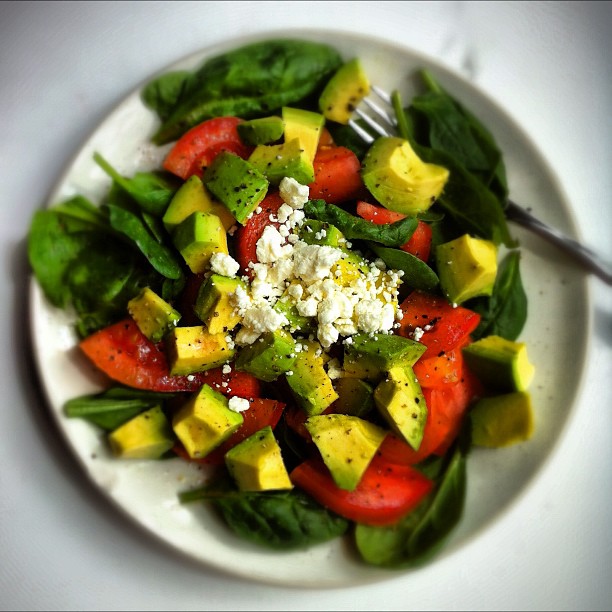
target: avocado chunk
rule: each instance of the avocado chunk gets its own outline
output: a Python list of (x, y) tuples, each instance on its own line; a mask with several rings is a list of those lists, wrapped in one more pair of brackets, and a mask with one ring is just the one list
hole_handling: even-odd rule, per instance
[(267, 117), (261, 117), (243, 121), (236, 126), (238, 134), (243, 142), (248, 145), (254, 146), (273, 143), (281, 139), (284, 133), (284, 123), (282, 118), (278, 116), (271, 116)]
[(274, 305), (274, 310), (285, 316), (288, 322), (287, 328), (292, 333), (296, 332), (307, 333), (314, 333), (316, 330), (316, 322), (314, 318), (300, 315), (295, 305), (284, 295)]
[(172, 427), (176, 435), (191, 458), (203, 458), (233, 434), (244, 423), (244, 418), (241, 414), (230, 409), (228, 399), (205, 383), (175, 414), (172, 421)]
[(370, 422), (354, 416), (339, 414), (313, 415), (306, 420), (305, 425), (319, 451), (324, 462), (328, 468), (336, 485), (341, 489), (352, 491), (356, 488), (363, 475), (387, 434), (385, 430)]
[(282, 457), (280, 447), (270, 426), (266, 426), (233, 447), (225, 455), (225, 462), (228, 470), (241, 491), (291, 490), (293, 486)]
[(395, 366), (403, 366), (412, 367), (425, 351), (427, 347), (423, 344), (402, 336), (391, 334), (377, 334), (373, 336), (364, 333), (354, 335), (352, 343), (345, 347), (343, 367), (347, 376), (367, 380), (376, 380), (391, 368)]
[(313, 163), (297, 137), (276, 145), (259, 145), (254, 149), (249, 158), (249, 163), (259, 172), (266, 177), (271, 184), (278, 185), (284, 177), (291, 177), (301, 184), (308, 185), (314, 181), (314, 168)]
[(365, 381), (355, 378), (342, 377), (335, 381), (335, 387), (338, 398), (334, 410), (339, 413), (360, 417), (363, 417), (371, 411), (375, 406), (373, 395), (374, 388)]
[(312, 219), (306, 219), (300, 228), (298, 234), (300, 239), (308, 244), (323, 246), (339, 247), (345, 243), (345, 238), (341, 231), (335, 226), (323, 221)]
[(479, 296), (488, 296), (492, 294), (497, 273), (497, 247), (492, 241), (475, 237), (465, 234), (453, 240), (439, 245), (435, 248), (435, 257), (441, 289), (451, 303), (460, 304), (471, 298)]
[(496, 335), (489, 335), (463, 347), (462, 352), (467, 366), (481, 381), (487, 389), (503, 392), (520, 391), (525, 391), (531, 382), (535, 373), (535, 366), (529, 361), (526, 343), (508, 340)]
[(191, 214), (177, 226), (173, 234), (173, 241), (177, 249), (181, 254), (191, 271), (195, 274), (204, 273), (208, 268), (211, 256), (218, 252), (228, 254), (227, 235), (220, 218), (216, 215), (197, 211)]
[(534, 421), (530, 393), (521, 391), (482, 398), (475, 403), (470, 412), (472, 432), (472, 443), (478, 446), (493, 448), (502, 447), (525, 441), (531, 438), (534, 428)]
[(419, 449), (423, 436), (428, 412), (425, 399), (417, 379), (411, 367), (400, 367), (392, 367), (388, 372), (386, 378), (380, 382), (374, 391), (374, 398), (376, 406), (391, 428), (400, 436), (415, 450)]
[(225, 333), (211, 334), (204, 325), (199, 326), (176, 327), (164, 337), (165, 351), (169, 361), (170, 375), (186, 375), (207, 370), (221, 365), (232, 359), (235, 351), (229, 347)]
[(221, 151), (206, 170), (203, 176), (203, 183), (208, 189), (232, 214), (239, 223), (244, 225), (247, 219), (267, 194), (269, 183), (265, 176), (252, 164), (233, 153), (226, 151)]
[(212, 213), (219, 217), (226, 231), (230, 229), (236, 222), (230, 211), (222, 204), (213, 200), (211, 195), (203, 184), (199, 176), (193, 174), (185, 181), (173, 196), (162, 218), (163, 225), (171, 235), (178, 225), (194, 212)]
[(291, 370), (292, 374), (286, 374), (286, 379), (298, 403), (309, 416), (321, 414), (326, 409), (337, 399), (338, 395), (333, 386), (331, 379), (325, 369), (323, 353), (319, 344), (313, 341), (302, 341), (303, 349), (297, 354)]
[(238, 353), (235, 363), (236, 370), (252, 373), (255, 377), (266, 382), (272, 382), (292, 368), (295, 361), (295, 342), (290, 334), (282, 330), (264, 333), (256, 342), (241, 349)]
[(158, 459), (174, 446), (175, 438), (169, 423), (161, 407), (157, 405), (135, 416), (108, 434), (108, 440), (113, 454), (117, 457), (127, 459)]
[(359, 58), (353, 58), (340, 67), (327, 83), (319, 97), (319, 108), (326, 119), (345, 125), (349, 122), (356, 108), (363, 98), (369, 94), (370, 88), (370, 83)]
[(231, 278), (217, 274), (211, 274), (205, 282), (201, 284), (196, 299), (194, 310), (196, 315), (206, 326), (209, 333), (214, 335), (232, 330), (242, 320), (230, 302), (230, 297), (239, 286), (246, 289), (246, 284), (238, 278)]
[(407, 140), (397, 137), (379, 137), (371, 145), (363, 159), (361, 174), (365, 186), (378, 202), (388, 209), (408, 215), (414, 215), (427, 211), (442, 193), (450, 174), (444, 167), (424, 162), (420, 159)]
[(290, 141), (297, 138), (308, 159), (313, 162), (318, 146), (321, 133), (326, 119), (321, 114), (303, 109), (287, 107), (282, 107), (282, 115), (284, 123), (284, 138), (286, 142)]
[(167, 302), (148, 287), (144, 287), (137, 296), (133, 298), (129, 301), (127, 306), (129, 314), (133, 318), (141, 332), (150, 340), (155, 343), (159, 342), (166, 334), (175, 327), (181, 318), (181, 314)]

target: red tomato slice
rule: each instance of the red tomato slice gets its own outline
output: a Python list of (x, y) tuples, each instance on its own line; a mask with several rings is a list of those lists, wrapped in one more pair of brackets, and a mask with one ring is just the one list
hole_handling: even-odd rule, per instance
[[(432, 238), (432, 230), (430, 225), (420, 219), (416, 229), (410, 238), (400, 249), (413, 255), (427, 263), (430, 254)], [(356, 211), (358, 215), (367, 220), (377, 224), (382, 224), (393, 223), (405, 218), (404, 214), (389, 210), (381, 206), (372, 204), (365, 201), (359, 201), (356, 207)]]
[(310, 190), (309, 197), (313, 199), (322, 199), (329, 203), (340, 203), (357, 198), (364, 193), (365, 188), (360, 173), (361, 165), (359, 159), (350, 149), (340, 146), (322, 147), (318, 149), (314, 159), (315, 181), (309, 185)]
[(236, 117), (217, 117), (205, 121), (189, 130), (175, 143), (163, 162), (163, 168), (185, 180), (194, 174), (202, 176), (203, 168), (207, 167), (221, 151), (229, 151), (245, 159), (249, 157), (254, 148), (244, 144), (240, 138), (236, 126), (243, 120)]
[(284, 201), (278, 192), (272, 192), (267, 194), (260, 205), (261, 212), (255, 213), (246, 221), (245, 225), (239, 227), (234, 235), (235, 237), (236, 259), (240, 265), (242, 272), (252, 278), (252, 272), (248, 264), (257, 262), (256, 246), (266, 226), (271, 225), (277, 227), (281, 224), (277, 222), (270, 221), (270, 216), (275, 215)]
[(213, 465), (220, 465), (224, 463), (224, 457), (226, 452), (234, 446), (264, 427), (269, 426), (275, 428), (283, 413), (285, 404), (276, 400), (263, 398), (252, 398), (250, 408), (242, 413), (244, 419), (243, 423), (238, 430), (223, 443), (206, 456), (200, 459), (192, 459), (181, 444), (174, 445), (174, 452), (181, 457), (189, 461), (195, 461), (199, 463)]
[(127, 318), (96, 332), (80, 342), (80, 348), (96, 367), (113, 380), (130, 387), (161, 392), (193, 392), (206, 383), (227, 396), (234, 395), (247, 398), (260, 396), (261, 383), (250, 374), (233, 370), (229, 373), (224, 375), (221, 367), (187, 376), (170, 376), (166, 357), (161, 344), (154, 344), (140, 331), (133, 319)]
[(417, 327), (424, 332), (418, 341), (429, 347), (421, 358), (441, 356), (445, 353), (454, 349), (474, 331), (480, 322), (480, 314), (461, 306), (454, 307), (444, 297), (432, 295), (415, 289), (400, 305), (404, 315), (398, 329), (399, 335), (412, 338)]
[(392, 525), (413, 510), (433, 488), (433, 482), (416, 469), (406, 465), (395, 465), (386, 461), (381, 457), (375, 457), (364, 474), (360, 482), (354, 491), (348, 491), (341, 489), (335, 484), (331, 475), (321, 459), (308, 459), (293, 469), (290, 475), (291, 480), (321, 504), (341, 516), (359, 523), (378, 526)]
[(442, 355), (424, 358), (422, 357), (414, 364), (413, 369), (419, 383), (422, 388), (435, 388), (459, 381), (463, 373), (464, 366), (462, 348), (470, 342), (469, 337), (465, 337), (457, 347), (450, 351), (446, 352)]

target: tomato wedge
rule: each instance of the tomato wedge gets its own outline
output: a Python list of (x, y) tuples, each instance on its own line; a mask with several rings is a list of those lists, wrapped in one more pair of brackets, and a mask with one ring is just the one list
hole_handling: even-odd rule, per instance
[[(413, 234), (407, 242), (398, 248), (413, 255), (425, 262), (428, 261), (431, 249), (432, 235), (432, 230), (430, 225), (423, 221), (419, 220), (417, 227)], [(386, 208), (361, 200), (356, 204), (356, 213), (363, 218), (377, 224), (381, 224), (393, 223), (405, 218), (404, 214), (386, 209)]]
[(340, 146), (320, 147), (315, 154), (314, 162), (315, 180), (309, 185), (310, 191), (308, 196), (312, 199), (322, 199), (329, 203), (340, 203), (355, 199), (364, 194), (365, 189), (360, 173), (361, 165), (359, 159), (350, 149)]
[(199, 463), (213, 465), (220, 465), (224, 463), (224, 457), (226, 452), (234, 446), (264, 427), (269, 426), (275, 428), (283, 413), (286, 404), (273, 399), (259, 398), (252, 398), (250, 408), (242, 413), (244, 419), (243, 423), (238, 430), (223, 443), (206, 456), (200, 459), (192, 459), (181, 444), (176, 444), (173, 451), (182, 458), (189, 461), (195, 461)]
[(399, 305), (404, 314), (397, 332), (401, 336), (413, 338), (417, 328), (423, 332), (418, 341), (425, 344), (428, 348), (421, 358), (425, 359), (436, 356), (441, 356), (445, 353), (455, 348), (469, 336), (476, 328), (480, 321), (480, 315), (474, 311), (461, 306), (453, 306), (443, 297), (430, 294), (416, 289)]
[(423, 356), (414, 364), (413, 369), (419, 383), (422, 388), (435, 388), (459, 381), (463, 373), (464, 366), (462, 348), (471, 341), (468, 336), (459, 343), (457, 347), (440, 355), (423, 358)]
[(341, 516), (359, 523), (377, 526), (392, 525), (413, 510), (433, 488), (433, 482), (416, 469), (407, 465), (395, 465), (378, 456), (373, 459), (358, 485), (354, 491), (348, 491), (338, 488), (321, 458), (307, 459), (291, 471), (290, 476), (293, 483), (301, 488), (321, 504)]
[(224, 374), (221, 367), (187, 376), (170, 375), (166, 356), (161, 344), (152, 343), (139, 329), (133, 319), (127, 318), (119, 322), (97, 331), (80, 342), (79, 347), (95, 366), (113, 380), (130, 387), (161, 392), (193, 392), (206, 383), (225, 395), (249, 398), (258, 397), (261, 392), (261, 383), (252, 375), (232, 369), (228, 374)]
[(269, 192), (260, 204), (261, 211), (253, 214), (244, 225), (239, 227), (235, 233), (236, 259), (240, 265), (243, 273), (252, 278), (252, 271), (248, 264), (257, 262), (257, 256), (256, 252), (257, 244), (266, 226), (270, 225), (278, 228), (280, 223), (271, 221), (270, 216), (276, 214), (284, 201), (278, 192)]
[(209, 119), (189, 130), (174, 145), (163, 162), (163, 168), (185, 180), (194, 174), (202, 176), (203, 168), (207, 167), (221, 151), (229, 151), (245, 159), (251, 154), (253, 147), (245, 145), (240, 138), (236, 126), (243, 121), (239, 118), (229, 116)]

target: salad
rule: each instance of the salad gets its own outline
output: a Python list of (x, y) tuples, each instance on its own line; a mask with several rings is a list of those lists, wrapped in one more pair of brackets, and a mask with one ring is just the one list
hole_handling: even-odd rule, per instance
[(142, 88), (142, 100), (159, 121), (151, 142), (167, 149), (161, 168), (124, 177), (99, 150), (93, 158), (113, 182), (101, 203), (76, 195), (34, 214), (27, 242), (32, 272), (50, 304), (73, 314), (80, 352), (108, 381), (105, 390), (66, 401), (65, 418), (87, 419), (105, 440), (107, 452), (118, 461), (188, 461), (205, 465), (201, 488), (176, 491), (181, 504), (209, 503), (235, 535), (284, 552), (343, 537), (352, 540), (357, 555), (366, 564), (395, 568), (422, 564), (439, 550), (462, 518), (471, 447), (496, 448), (528, 440), (534, 430), (529, 387), (535, 371), (520, 336), (527, 316), (527, 300), (520, 276), (520, 248), (510, 234), (503, 211), (508, 191), (502, 155), (488, 129), (425, 71), (421, 71), (422, 92), (406, 102), (392, 92), (399, 135), (365, 143), (347, 123), (371, 84), (358, 57), (344, 58), (330, 45), (294, 39), (274, 39), (244, 46), (211, 59), (196, 70), (165, 73)]

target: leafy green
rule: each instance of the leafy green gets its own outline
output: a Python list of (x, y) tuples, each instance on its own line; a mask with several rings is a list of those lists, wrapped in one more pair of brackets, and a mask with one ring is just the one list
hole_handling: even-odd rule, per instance
[[(158, 113), (163, 122), (153, 139), (156, 144), (163, 144), (178, 138), (192, 127), (209, 118), (230, 115), (247, 119), (269, 114), (283, 106), (295, 104), (320, 90), (342, 63), (339, 53), (332, 47), (324, 44), (298, 40), (278, 39), (250, 44), (210, 59), (181, 82), (181, 77), (172, 77), (173, 81), (160, 81), (164, 76), (149, 85), (144, 101)], [(178, 98), (170, 110), (170, 102), (179, 90)]]
[(412, 216), (390, 224), (380, 225), (374, 223), (353, 215), (336, 205), (327, 203), (323, 200), (309, 200), (304, 207), (306, 217), (316, 219), (333, 225), (339, 229), (347, 240), (355, 239), (368, 240), (392, 247), (403, 245), (411, 236), (418, 225), (418, 220)]
[(458, 444), (449, 458), (435, 461), (432, 465), (434, 474), (428, 476), (434, 476), (437, 483), (433, 492), (414, 510), (396, 525), (389, 527), (375, 527), (358, 524), (355, 530), (355, 540), (357, 548), (364, 561), (370, 564), (390, 568), (404, 568), (423, 564), (438, 552), (462, 517), (464, 508), (467, 482), (466, 461), (466, 450)]
[(309, 546), (336, 538), (347, 532), (349, 522), (322, 507), (300, 490), (286, 491), (238, 492), (228, 480), (222, 480), (200, 490), (182, 493), (179, 498), (182, 503), (204, 500), (210, 501), (221, 514), (228, 525), (236, 534), (245, 539), (269, 548), (287, 550)]
[(172, 71), (164, 74), (147, 84), (143, 89), (141, 94), (141, 98), (144, 104), (149, 108), (155, 110), (160, 119), (164, 121), (169, 117), (181, 96), (184, 87), (187, 80), (191, 73), (188, 71)]
[(107, 431), (111, 431), (142, 412), (164, 402), (174, 394), (158, 393), (127, 388), (117, 386), (98, 393), (85, 395), (68, 400), (64, 405), (64, 410), (67, 417), (85, 419)]
[(528, 301), (522, 282), (520, 271), (520, 251), (510, 251), (500, 264), (492, 295), (488, 297), (478, 298), (470, 302), (469, 307), (481, 315), (481, 322), (473, 334), (474, 340), (489, 335), (498, 335), (510, 340), (516, 340), (520, 334), (526, 322), (528, 311)]
[(401, 270), (405, 273), (402, 279), (403, 284), (415, 289), (419, 289), (425, 291), (431, 291), (435, 290), (439, 283), (438, 277), (432, 268), (416, 256), (402, 250), (384, 247), (369, 242), (369, 247), (377, 256), (381, 258), (388, 267), (397, 270)]

